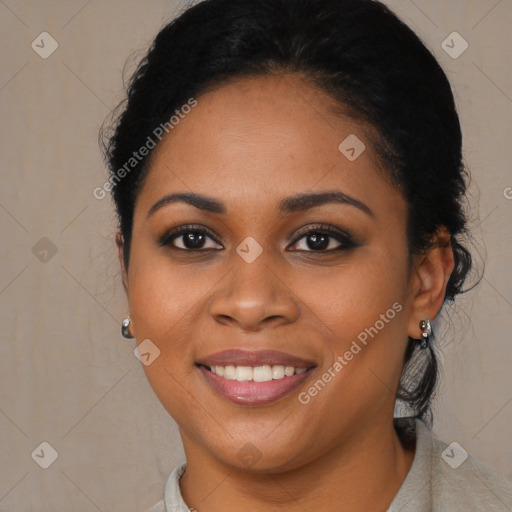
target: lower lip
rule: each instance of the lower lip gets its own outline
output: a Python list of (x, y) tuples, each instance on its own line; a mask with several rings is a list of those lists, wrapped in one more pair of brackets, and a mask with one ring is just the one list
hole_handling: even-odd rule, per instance
[(203, 366), (198, 367), (209, 385), (216, 391), (234, 403), (245, 405), (260, 405), (272, 403), (284, 397), (300, 386), (310, 375), (312, 368), (301, 374), (295, 374), (291, 376), (264, 382), (230, 380), (213, 373)]

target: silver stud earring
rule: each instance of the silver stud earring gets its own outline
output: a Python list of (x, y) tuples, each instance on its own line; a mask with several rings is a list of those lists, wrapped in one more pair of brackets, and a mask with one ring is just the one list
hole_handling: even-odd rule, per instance
[(425, 349), (429, 346), (430, 338), (432, 334), (432, 328), (430, 320), (428, 318), (420, 321), (419, 326), (422, 332), (420, 340), (420, 347), (421, 349)]
[(131, 321), (129, 316), (122, 320), (121, 327), (121, 333), (123, 337), (129, 339), (133, 339), (133, 335), (130, 332), (130, 327)]

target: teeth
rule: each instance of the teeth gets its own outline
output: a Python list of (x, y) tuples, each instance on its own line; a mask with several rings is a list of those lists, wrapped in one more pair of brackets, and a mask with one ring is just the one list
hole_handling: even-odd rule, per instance
[(271, 381), (273, 377), (272, 367), (268, 365), (263, 366), (255, 367), (254, 367), (252, 371), (253, 373), (253, 377), (252, 377), (255, 382), (264, 382)]
[(241, 381), (247, 381), (252, 380), (253, 376), (253, 371), (251, 367), (245, 366), (237, 366), (236, 369), (236, 380)]
[[(224, 367), (224, 378), (231, 380), (235, 380), (236, 378), (236, 367), (234, 366), (228, 366)], [(211, 369), (213, 372), (213, 368), (217, 369), (220, 366), (215, 366), (217, 367), (212, 367)]]
[(291, 376), (295, 374), (301, 374), (307, 371), (307, 368), (296, 368), (291, 366), (277, 365), (265, 365), (256, 367), (246, 366), (213, 366), (210, 368), (211, 372), (230, 380), (264, 382), (280, 379)]
[(278, 365), (276, 365), (272, 367), (272, 378), (275, 379), (280, 379), (284, 378), (285, 374), (285, 370), (284, 366)]

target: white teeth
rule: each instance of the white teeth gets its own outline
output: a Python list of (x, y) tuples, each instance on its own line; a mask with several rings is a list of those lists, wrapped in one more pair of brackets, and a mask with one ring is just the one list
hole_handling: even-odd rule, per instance
[[(236, 378), (236, 367), (234, 366), (228, 366), (224, 367), (224, 378), (231, 380), (235, 380)], [(211, 367), (213, 372), (213, 368), (217, 369), (220, 366), (216, 366), (217, 367)]]
[(307, 371), (307, 368), (296, 368), (291, 366), (277, 365), (264, 365), (255, 367), (247, 366), (213, 366), (210, 368), (211, 372), (230, 380), (262, 382), (266, 382), (292, 376), (295, 374), (301, 374)]
[(253, 379), (253, 372), (252, 367), (246, 366), (237, 366), (236, 369), (236, 380), (241, 381), (248, 381)]
[(256, 382), (264, 382), (271, 381), (273, 377), (273, 374), (271, 366), (267, 365), (263, 366), (255, 367), (253, 369), (253, 380)]
[(285, 374), (285, 367), (281, 365), (275, 365), (273, 366), (272, 367), (272, 378), (275, 379), (280, 379), (284, 378)]

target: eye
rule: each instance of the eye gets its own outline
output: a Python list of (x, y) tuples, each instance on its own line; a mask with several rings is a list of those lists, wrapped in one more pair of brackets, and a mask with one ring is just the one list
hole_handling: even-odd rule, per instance
[[(327, 225), (311, 227), (306, 231), (301, 233), (300, 236), (292, 246), (297, 250), (307, 252), (326, 252), (331, 253), (346, 250), (353, 248), (357, 245), (349, 234), (335, 227)], [(302, 247), (297, 249), (303, 239)]]
[[(210, 249), (214, 249), (218, 250), (223, 248), (216, 242), (214, 234), (204, 227), (193, 225), (188, 225), (186, 226), (182, 226), (167, 233), (159, 240), (159, 245), (164, 246), (169, 246), (173, 249), (188, 251), (202, 251)], [(208, 247), (208, 239), (212, 242)]]
[[(290, 248), (304, 252), (331, 253), (346, 250), (356, 247), (357, 245), (349, 234), (342, 230), (329, 225), (319, 225), (302, 231), (299, 237)], [(216, 241), (216, 237), (210, 230), (205, 227), (197, 225), (185, 225), (172, 230), (160, 238), (159, 243), (160, 246), (167, 246), (173, 249), (190, 252), (203, 252), (209, 250), (220, 250), (224, 248)], [(300, 246), (303, 239), (302, 248)]]

